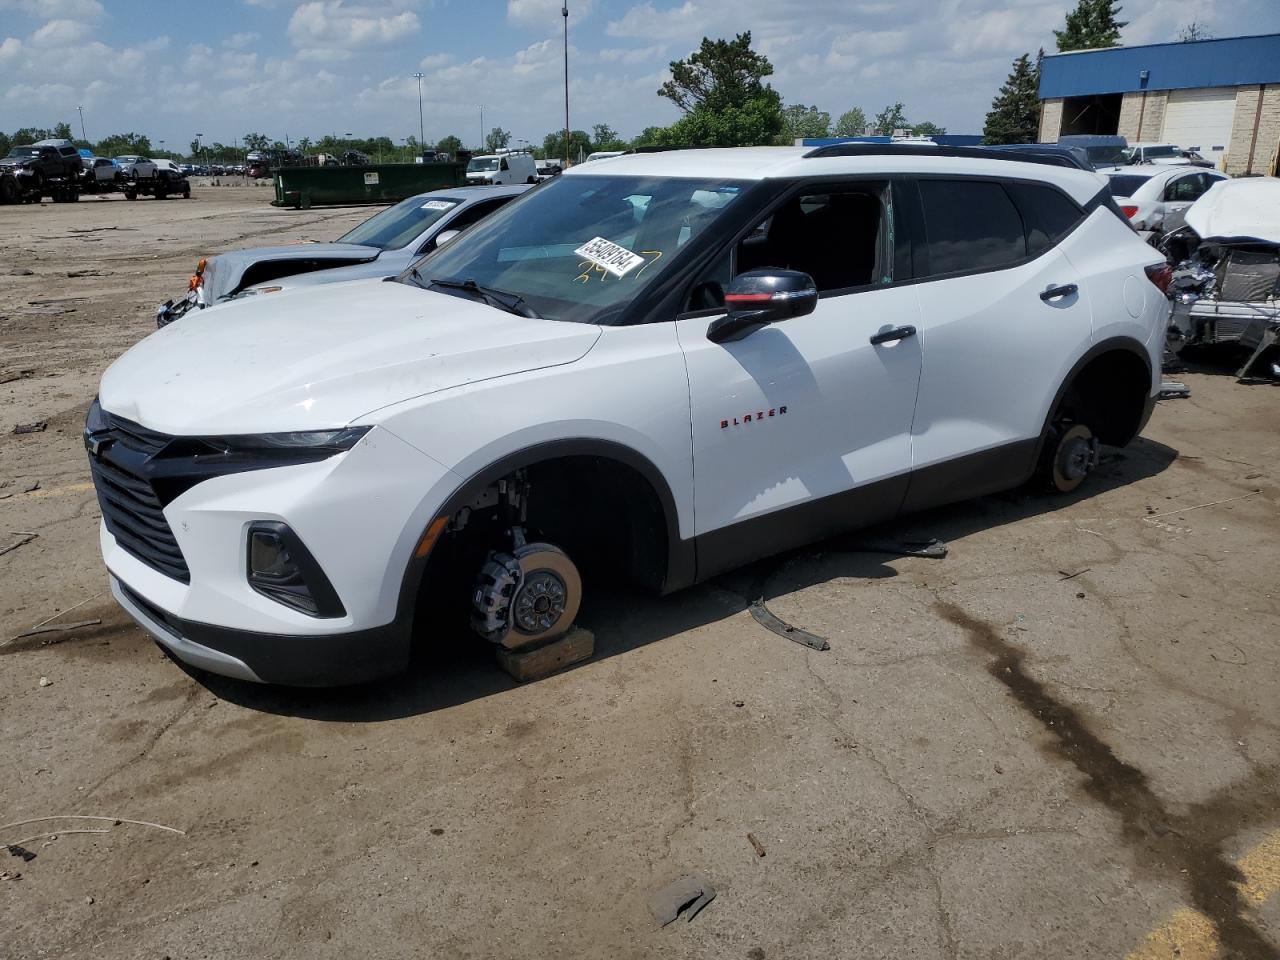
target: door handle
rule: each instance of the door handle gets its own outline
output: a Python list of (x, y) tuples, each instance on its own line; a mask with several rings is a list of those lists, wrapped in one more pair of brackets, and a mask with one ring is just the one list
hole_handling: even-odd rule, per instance
[(916, 335), (916, 329), (914, 326), (906, 325), (878, 333), (870, 337), (870, 344), (875, 345), (899, 341), (910, 337)]
[(1047, 302), (1051, 300), (1073, 295), (1078, 292), (1078, 286), (1073, 283), (1051, 287), (1038, 294), (1041, 300)]

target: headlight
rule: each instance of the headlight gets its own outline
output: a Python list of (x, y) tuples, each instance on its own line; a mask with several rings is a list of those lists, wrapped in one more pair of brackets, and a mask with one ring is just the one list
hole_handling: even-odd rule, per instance
[(358, 426), (332, 430), (260, 434), (202, 438), (204, 442), (229, 454), (240, 453), (277, 453), (287, 456), (293, 453), (313, 451), (328, 456), (351, 449), (370, 430), (371, 426)]
[(345, 610), (331, 584), (315, 560), (295, 532), (286, 524), (276, 521), (257, 521), (248, 528), (247, 577), (250, 586), (258, 593), (310, 616), (331, 618), (345, 616)]

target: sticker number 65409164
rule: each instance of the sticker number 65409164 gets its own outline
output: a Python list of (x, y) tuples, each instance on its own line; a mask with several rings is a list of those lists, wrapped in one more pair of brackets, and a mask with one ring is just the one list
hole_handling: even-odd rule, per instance
[(610, 273), (620, 278), (645, 262), (643, 257), (602, 237), (596, 237), (575, 250), (576, 254), (603, 268)]

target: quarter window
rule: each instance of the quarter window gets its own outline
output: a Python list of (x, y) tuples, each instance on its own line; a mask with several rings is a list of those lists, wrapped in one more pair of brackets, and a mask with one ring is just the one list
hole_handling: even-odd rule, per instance
[(1004, 185), (1022, 216), (1026, 237), (1028, 253), (1032, 256), (1037, 256), (1056, 243), (1076, 226), (1084, 216), (1083, 212), (1073, 201), (1057, 190), (1047, 186), (1011, 180)]
[(927, 275), (933, 276), (958, 272), (998, 269), (1026, 258), (1027, 242), (1021, 217), (1005, 189), (998, 183), (984, 181), (944, 180), (920, 180), (919, 185), (925, 221), (928, 264)]

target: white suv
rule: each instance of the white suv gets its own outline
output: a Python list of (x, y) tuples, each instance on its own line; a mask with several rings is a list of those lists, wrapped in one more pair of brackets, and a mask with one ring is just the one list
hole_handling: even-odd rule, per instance
[(362, 280), (251, 300), (152, 333), (107, 370), (84, 433), (103, 514), (101, 544), (116, 600), (182, 661), (234, 677), (289, 684), (355, 683), (405, 666), (413, 635), (451, 638), (469, 626), (492, 642), (516, 648), (567, 629), (593, 580), (628, 577), (667, 593), (748, 561), (908, 511), (1021, 485), (1038, 472), (1057, 490), (1074, 490), (1097, 462), (1098, 443), (1129, 443), (1152, 411), (1166, 326), (1168, 267), (1130, 228), (1097, 174), (976, 150), (861, 145), (684, 151), (615, 157), (575, 168), (527, 193), (392, 281)]

